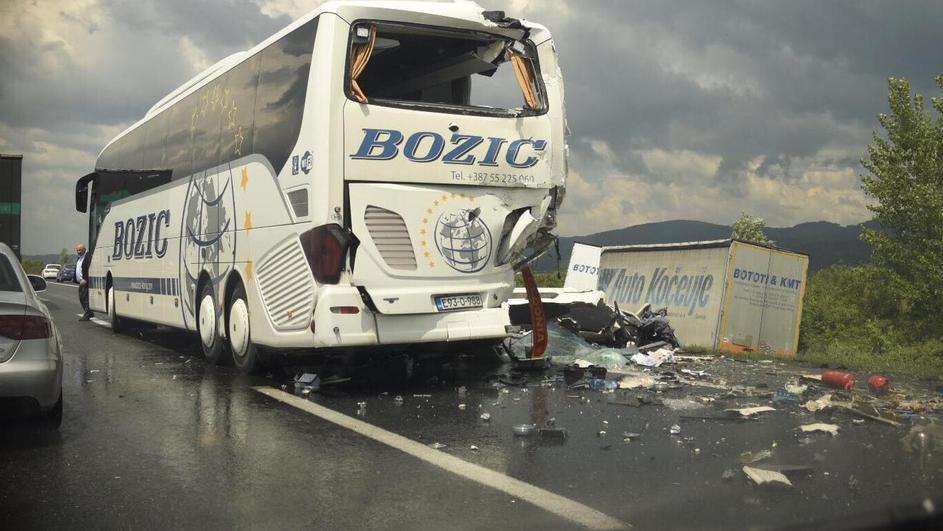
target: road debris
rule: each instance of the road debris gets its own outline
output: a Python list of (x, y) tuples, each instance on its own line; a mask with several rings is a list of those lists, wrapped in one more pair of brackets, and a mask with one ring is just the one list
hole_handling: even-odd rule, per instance
[(662, 348), (645, 354), (641, 353), (637, 353), (631, 356), (630, 360), (634, 363), (647, 367), (659, 367), (664, 363), (668, 362), (669, 363), (674, 361), (674, 349)]
[(296, 392), (302, 392), (307, 389), (307, 394), (314, 391), (315, 392), (320, 389), (321, 382), (317, 373), (302, 373), (295, 376), (294, 381), (294, 385)]
[(876, 394), (881, 395), (886, 394), (889, 388), (889, 383), (888, 379), (884, 376), (880, 375), (873, 375), (868, 379), (868, 384), (871, 391)]
[(741, 416), (748, 417), (761, 413), (766, 412), (776, 411), (776, 409), (772, 407), (768, 406), (753, 406), (755, 407), (738, 408), (740, 409), (734, 408), (724, 410), (730, 412), (735, 412), (740, 414)]
[(562, 428), (549, 427), (547, 428), (541, 428), (537, 430), (538, 439), (545, 443), (562, 443), (566, 441), (568, 434), (566, 429)]
[(428, 444), (428, 446), (433, 449), (439, 450), (447, 447), (448, 446), (439, 442), (435, 442)]
[(791, 486), (793, 485), (786, 476), (780, 472), (770, 470), (766, 470), (748, 466), (743, 466), (742, 470), (748, 478), (758, 485), (762, 485), (767, 483), (780, 484)]
[(649, 374), (639, 373), (624, 376), (618, 381), (618, 389), (651, 389), (656, 383), (655, 378)]
[(773, 403), (777, 404), (784, 403), (798, 403), (799, 399), (799, 396), (784, 389), (778, 389), (774, 394), (772, 399)]
[(491, 414), (487, 412), (485, 412), (481, 414), (479, 418), (484, 422), (489, 422), (491, 419)]
[(662, 403), (674, 411), (686, 411), (704, 408), (708, 406), (700, 402), (693, 400), (689, 397), (685, 397), (683, 398), (666, 398), (662, 399)]
[(822, 373), (822, 382), (831, 387), (848, 391), (853, 390), (856, 381), (853, 375), (843, 372), (827, 370)]
[(784, 385), (784, 390), (789, 393), (799, 396), (803, 394), (807, 391), (809, 386), (804, 384), (788, 383)]
[(805, 433), (814, 432), (823, 432), (831, 434), (833, 436), (837, 435), (839, 429), (839, 425), (824, 423), (814, 423), (800, 426), (800, 430)]
[(536, 424), (521, 424), (513, 426), (512, 430), (515, 436), (532, 436), (536, 429)]
[(763, 449), (765, 450), (753, 451), (747, 451), (740, 454), (739, 460), (741, 464), (749, 465), (770, 458), (773, 452), (769, 449)]
[(832, 406), (833, 404), (831, 402), (832, 395), (828, 394), (814, 400), (810, 400), (801, 406), (812, 413), (822, 410)]

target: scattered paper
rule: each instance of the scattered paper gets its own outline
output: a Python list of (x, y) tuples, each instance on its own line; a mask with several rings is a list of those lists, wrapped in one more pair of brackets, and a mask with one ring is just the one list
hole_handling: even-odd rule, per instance
[(834, 424), (820, 423), (814, 423), (800, 426), (801, 432), (815, 432), (819, 431), (829, 433), (834, 436), (838, 434), (839, 426)]
[(664, 348), (662, 348), (646, 354), (638, 353), (635, 354), (629, 359), (636, 364), (648, 367), (657, 367), (666, 362), (674, 362), (674, 355), (673, 350)]
[(776, 411), (776, 409), (769, 406), (754, 406), (756, 407), (751, 407), (736, 409), (730, 409), (724, 410), (730, 412), (736, 412), (743, 416), (748, 417), (759, 413), (772, 411)]
[(618, 383), (618, 389), (635, 389), (642, 388), (649, 389), (653, 387), (655, 383), (654, 377), (649, 375), (626, 375)]
[(793, 485), (786, 476), (780, 472), (756, 468), (744, 465), (742, 469), (746, 476), (758, 485), (761, 485), (767, 483), (779, 483), (791, 486)]
[(822, 376), (819, 374), (802, 374), (800, 377), (801, 379), (818, 381), (822, 381)]
[(802, 407), (806, 409), (811, 412), (815, 412), (832, 406), (831, 399), (832, 395), (828, 394), (821, 397), (819, 399), (807, 401)]

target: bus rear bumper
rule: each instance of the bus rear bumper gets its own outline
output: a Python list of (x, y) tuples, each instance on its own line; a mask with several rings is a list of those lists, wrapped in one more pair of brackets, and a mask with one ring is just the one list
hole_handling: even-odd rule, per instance
[[(347, 347), (461, 341), (484, 339), (499, 339), (506, 336), (506, 328), (510, 323), (507, 310), (499, 307), (473, 310), (432, 313), (389, 315), (368, 310), (356, 289), (334, 288), (323, 292), (319, 298), (314, 317), (314, 348)], [(340, 313), (341, 307), (346, 308), (357, 307), (357, 313)]]
[(506, 336), (506, 327), (510, 324), (507, 311), (501, 308), (491, 308), (469, 311), (459, 311), (430, 314), (402, 315), (376, 315), (377, 330), (380, 342), (384, 344), (447, 342), (499, 338)]

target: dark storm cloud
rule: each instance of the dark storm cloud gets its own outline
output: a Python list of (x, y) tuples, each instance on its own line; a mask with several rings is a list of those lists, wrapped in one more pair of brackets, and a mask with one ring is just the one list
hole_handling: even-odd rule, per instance
[[(877, 125), (875, 114), (886, 110), (886, 77), (908, 77), (917, 91), (934, 94), (933, 76), (943, 71), (939, 37), (943, 3), (903, 1), (632, 1), (481, 0), (487, 9), (499, 9), (544, 23), (553, 31), (565, 78), (574, 177), (566, 204), (574, 227), (560, 227), (563, 234), (625, 225), (629, 213), (633, 222), (695, 216), (710, 221), (727, 221), (725, 212), (741, 210), (739, 204), (716, 204), (725, 197), (750, 199), (774, 224), (824, 218), (851, 223), (867, 216), (851, 172), (861, 172), (857, 162)], [(91, 167), (99, 150), (108, 140), (205, 65), (256, 44), (291, 21), (283, 12), (299, 13), (320, 3), (297, 0), (141, 0), (66, 0), (54, 1), (6, 0), (0, 8), (0, 150), (25, 153), (24, 179), (35, 184), (24, 197), (24, 223), (24, 249), (37, 252), (55, 250), (81, 237), (81, 220), (68, 224), (62, 241), (44, 242), (43, 221), (70, 210), (73, 179)], [(778, 210), (776, 193), (795, 184), (815, 189)], [(708, 197), (713, 202), (698, 210), (679, 197), (650, 196), (659, 193), (676, 194), (680, 186), (687, 198)], [(612, 203), (598, 222), (587, 223), (590, 210), (607, 201)], [(757, 192), (756, 174), (780, 187)], [(837, 218), (834, 205), (852, 204)], [(834, 174), (809, 177), (811, 169)], [(635, 203), (635, 192), (651, 195)], [(633, 187), (620, 187), (619, 180), (630, 180)]]
[[(814, 156), (825, 147), (861, 142), (861, 153), (876, 122), (875, 115), (885, 109), (887, 76), (910, 77), (916, 90), (933, 91), (932, 77), (943, 69), (939, 53), (939, 21), (943, 19), (943, 2), (590, 2), (575, 4), (565, 18), (530, 4), (554, 33), (566, 77), (570, 123), (575, 136), (603, 139), (621, 152), (655, 146), (670, 149), (691, 149), (724, 157), (717, 178), (737, 180), (737, 171), (754, 157), (765, 157), (764, 170), (774, 165), (787, 166), (790, 158)], [(711, 85), (698, 82), (697, 73), (724, 78), (728, 83)]]
[(139, 1), (117, 0), (104, 0), (102, 5), (116, 23), (125, 25), (133, 30), (146, 30), (166, 36), (187, 36), (209, 56), (212, 62), (234, 52), (251, 47), (290, 23), (291, 19), (284, 17), (274, 19), (262, 14), (258, 5), (247, 1), (222, 0), (212, 1), (173, 0), (145, 0)]

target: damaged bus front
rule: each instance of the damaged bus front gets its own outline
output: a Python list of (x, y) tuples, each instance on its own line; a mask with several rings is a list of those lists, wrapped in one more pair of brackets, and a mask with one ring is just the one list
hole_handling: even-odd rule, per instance
[(503, 13), (474, 10), (460, 3), (446, 16), (388, 11), (353, 16), (346, 32), (348, 56), (343, 107), (345, 221), (360, 245), (351, 255), (351, 279), (375, 318), (378, 343), (387, 344), (503, 338), (509, 323), (502, 304), (512, 292), (514, 270), (545, 250), (553, 240), (556, 211), (563, 197), (566, 168), (565, 130), (562, 87), (554, 48), (547, 29), (504, 17)]

